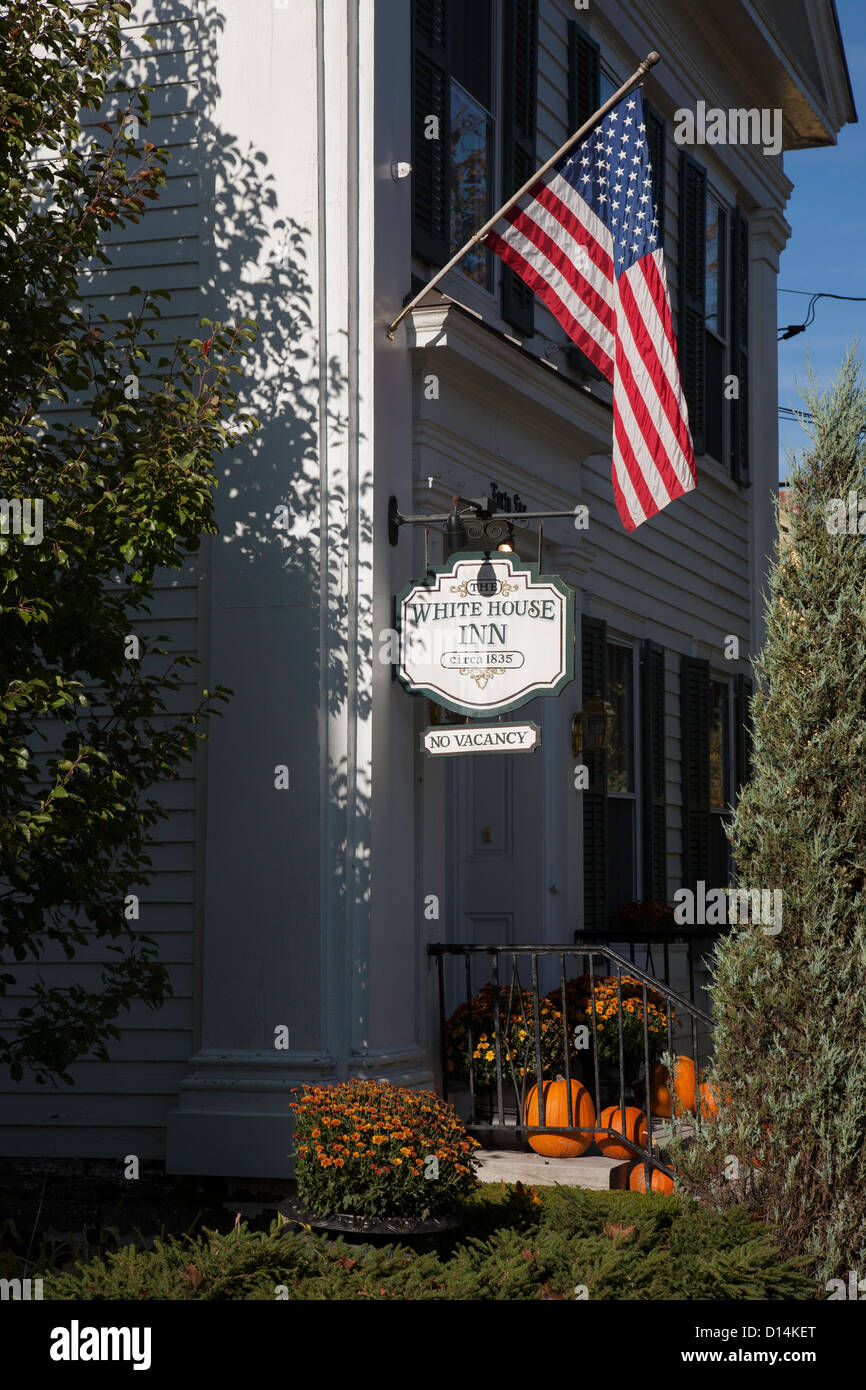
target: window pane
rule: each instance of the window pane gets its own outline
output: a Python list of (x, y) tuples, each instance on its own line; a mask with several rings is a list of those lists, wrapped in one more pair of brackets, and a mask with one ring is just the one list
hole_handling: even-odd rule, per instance
[(464, 0), (449, 7), (448, 24), (451, 73), (454, 79), (489, 112), (492, 111), (492, 51), (491, 0)]
[(708, 193), (706, 208), (706, 326), (720, 336), (725, 336), (724, 307), (725, 254), (726, 236), (726, 213), (714, 196)]
[(724, 431), (725, 409), (724, 383), (726, 354), (726, 348), (712, 332), (706, 331), (704, 404), (705, 410), (705, 453), (721, 462), (724, 456)]
[[(453, 80), (451, 86), (451, 251), (459, 249), (486, 220), (492, 210), (490, 203), (492, 147), (492, 123), (484, 108)], [(483, 285), (487, 285), (489, 253), (480, 245), (467, 253), (460, 264), (464, 272)]]
[(729, 771), (728, 724), (728, 686), (722, 682), (712, 681), (710, 685), (710, 805), (716, 809), (723, 809), (728, 805)]
[(635, 801), (631, 799), (612, 799), (608, 804), (607, 896), (608, 900), (608, 920), (621, 909), (635, 900)]
[(629, 649), (608, 644), (607, 648), (609, 699), (616, 715), (608, 758), (608, 793), (630, 793), (634, 791), (633, 666), (633, 652)]
[(600, 73), (599, 82), (599, 91), (600, 105), (609, 99), (621, 84), (617, 82), (606, 72), (602, 69)]

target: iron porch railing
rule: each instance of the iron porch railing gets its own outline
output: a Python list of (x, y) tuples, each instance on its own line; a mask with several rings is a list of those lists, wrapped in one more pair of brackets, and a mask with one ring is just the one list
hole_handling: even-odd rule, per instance
[[(653, 1167), (673, 1177), (673, 1172), (654, 1151), (650, 1076), (660, 1048), (650, 1049), (647, 1007), (653, 996), (661, 999), (666, 1021), (667, 1051), (674, 1055), (675, 1036), (680, 1055), (689, 1056), (694, 1066), (696, 1099), (695, 1123), (700, 1125), (700, 1061), (709, 1054), (709, 1045), (702, 1049), (700, 1035), (710, 1036), (712, 1017), (693, 1002), (603, 943), (585, 941), (578, 945), (465, 945), (436, 943), (428, 945), (428, 956), (437, 966), (442, 1089), (444, 1099), (449, 1097), (448, 1021), (446, 1015), (446, 961), (463, 962), (466, 1022), (466, 1065), (470, 1110), (466, 1123), (468, 1130), (484, 1135), (506, 1126), (506, 1085), (509, 1080), (518, 1107), (513, 1136), (524, 1139), (537, 1134), (568, 1136), (605, 1134), (643, 1163), (647, 1188)], [(643, 1114), (646, 1118), (646, 1143), (635, 1142), (627, 1133), (601, 1124), (603, 1084), (610, 1095), (611, 1083), (603, 1080), (599, 1054), (596, 994), (599, 984), (616, 982), (618, 1055), (614, 1091), (624, 1131), (627, 1094), (633, 1097), (626, 1078), (627, 1061), (623, 1033), (623, 982), (633, 998), (636, 985), (643, 1008), (642, 1047)], [(587, 1017), (570, 1017), (567, 962), (588, 963), (588, 969), (571, 971), (589, 979), (591, 1045), (595, 1124), (576, 1124), (572, 1083), (577, 1028), (587, 1024)], [(475, 1051), (480, 1032), (473, 1013), (472, 963), (489, 958), (493, 999), (493, 1047), (495, 1071), (495, 1118), (485, 1120), (479, 1117)], [(545, 1082), (551, 1080), (542, 1057), (541, 1001), (559, 993), (562, 1028), (561, 1074), (566, 1084), (567, 1126), (547, 1124)], [(515, 1055), (510, 1028), (517, 1012), (526, 1023), (530, 995), (532, 1020), (522, 1054)], [(687, 1113), (678, 1103), (677, 1088), (672, 1079), (669, 1088), (672, 1126)], [(537, 1122), (527, 1123), (526, 1099), (534, 1069)], [(559, 983), (541, 994), (540, 970), (552, 979), (558, 963)], [(510, 966), (508, 981), (501, 977), (502, 964)], [(684, 1052), (683, 1025), (690, 1049)]]
[[(700, 926), (660, 927), (643, 931), (629, 927), (626, 931), (609, 928), (585, 933), (576, 931), (574, 935), (575, 945), (622, 945), (626, 947), (632, 964), (636, 964), (636, 952), (643, 956), (644, 969), (671, 987), (671, 967), (670, 946), (685, 947), (689, 997), (696, 1003), (696, 966), (704, 964), (706, 952), (730, 929), (726, 926)], [(658, 977), (655, 969), (660, 949), (662, 972)]]

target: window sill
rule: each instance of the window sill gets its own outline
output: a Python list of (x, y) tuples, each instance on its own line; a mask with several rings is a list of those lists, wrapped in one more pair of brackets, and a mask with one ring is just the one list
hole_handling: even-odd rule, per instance
[(695, 458), (695, 464), (699, 477), (702, 475), (711, 477), (733, 494), (738, 494), (749, 489), (742, 488), (731, 475), (730, 470), (710, 455), (703, 454)]

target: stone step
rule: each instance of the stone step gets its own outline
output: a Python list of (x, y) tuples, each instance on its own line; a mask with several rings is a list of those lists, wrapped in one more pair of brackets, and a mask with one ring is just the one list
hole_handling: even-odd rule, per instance
[(476, 1156), (479, 1162), (478, 1177), (483, 1182), (521, 1183), (527, 1186), (552, 1185), (559, 1184), (601, 1190), (624, 1186), (627, 1173), (631, 1165), (630, 1160), (611, 1159), (598, 1155), (586, 1155), (575, 1158), (547, 1158), (532, 1151), (522, 1151), (515, 1149), (487, 1149), (478, 1151)]

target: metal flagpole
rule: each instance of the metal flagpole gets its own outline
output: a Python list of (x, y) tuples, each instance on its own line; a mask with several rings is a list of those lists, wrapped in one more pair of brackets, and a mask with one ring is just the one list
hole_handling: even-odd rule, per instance
[(474, 233), (470, 238), (403, 308), (386, 330), (389, 339), (393, 339), (395, 330), (405, 316), (417, 305), (421, 298), (447, 274), (476, 243), (481, 242), (495, 224), (569, 149), (578, 139), (594, 126), (624, 96), (638, 84), (650, 68), (658, 62), (660, 55), (653, 50), (642, 62), (631, 77), (537, 170), (479, 230)]

